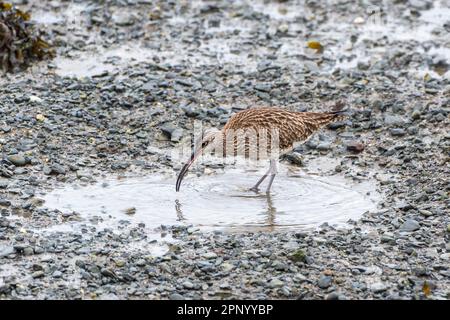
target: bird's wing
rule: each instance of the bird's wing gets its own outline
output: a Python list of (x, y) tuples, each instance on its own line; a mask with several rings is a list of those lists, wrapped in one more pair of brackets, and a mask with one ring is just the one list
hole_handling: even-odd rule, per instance
[(307, 140), (311, 135), (322, 127), (340, 118), (342, 116), (334, 112), (327, 113), (305, 112), (292, 112), (287, 110), (276, 108), (255, 108), (239, 112), (232, 117), (225, 126), (224, 130), (236, 131), (241, 130), (248, 132), (251, 130), (257, 133), (259, 138), (261, 132), (267, 135), (270, 141), (274, 134), (277, 134), (279, 138), (279, 145), (281, 149), (290, 149), (294, 143), (303, 142)]

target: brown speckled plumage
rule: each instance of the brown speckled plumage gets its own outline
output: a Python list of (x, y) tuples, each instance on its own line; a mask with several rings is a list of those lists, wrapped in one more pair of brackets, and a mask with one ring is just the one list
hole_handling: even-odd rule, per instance
[[(263, 108), (254, 108), (242, 111), (237, 113), (231, 117), (221, 131), (226, 137), (229, 130), (241, 130), (241, 133), (246, 131), (257, 132), (261, 129), (266, 129), (269, 140), (272, 129), (278, 130), (279, 138), (279, 145), (281, 153), (285, 153), (291, 151), (295, 143), (301, 143), (305, 141), (315, 132), (324, 126), (332, 122), (342, 119), (341, 111), (327, 112), (301, 112), (289, 111), (284, 109), (272, 107), (267, 107)], [(246, 150), (248, 149), (248, 145), (246, 145)], [(270, 148), (270, 140), (268, 145)]]

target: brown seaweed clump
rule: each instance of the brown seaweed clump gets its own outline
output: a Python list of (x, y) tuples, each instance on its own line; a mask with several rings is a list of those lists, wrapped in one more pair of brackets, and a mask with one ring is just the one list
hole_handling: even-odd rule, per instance
[(30, 21), (30, 14), (22, 11), (18, 9), (11, 4), (0, 1), (0, 67), (4, 72), (15, 71), (28, 67), (32, 61), (39, 60), (54, 56), (54, 51), (47, 42), (42, 39), (39, 32)]

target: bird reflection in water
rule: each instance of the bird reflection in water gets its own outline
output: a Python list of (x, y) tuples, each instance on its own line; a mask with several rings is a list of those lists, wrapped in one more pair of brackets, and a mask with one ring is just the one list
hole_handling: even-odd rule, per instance
[(275, 226), (275, 218), (277, 213), (277, 209), (276, 208), (273, 204), (272, 197), (270, 193), (268, 193), (266, 197), (267, 203), (267, 213), (266, 226), (268, 227), (268, 231), (273, 231)]
[[(271, 194), (264, 194), (262, 197), (266, 198), (267, 210), (266, 212), (267, 216), (264, 226), (265, 227), (267, 228), (267, 231), (273, 231), (276, 225), (275, 224), (275, 219), (277, 214), (277, 210), (273, 203), (272, 197)], [(177, 221), (182, 221), (187, 220), (184, 216), (182, 209), (181, 210), (182, 205), (179, 200), (180, 199), (176, 199), (175, 202), (175, 209), (177, 217)], [(243, 196), (236, 196), (239, 197), (245, 197)]]
[(175, 208), (177, 216), (177, 221), (182, 221), (187, 219), (185, 217), (184, 219), (183, 213), (181, 209), (181, 205), (182, 206), (178, 199), (176, 199), (175, 202)]

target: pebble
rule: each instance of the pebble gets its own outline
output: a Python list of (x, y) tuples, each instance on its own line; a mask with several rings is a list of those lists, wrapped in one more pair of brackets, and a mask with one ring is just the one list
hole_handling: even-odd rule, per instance
[(185, 298), (180, 294), (176, 293), (172, 293), (171, 295), (170, 293), (169, 299), (172, 300), (185, 300)]
[(419, 213), (424, 216), (427, 217), (429, 217), (433, 215), (433, 213), (431, 211), (427, 210), (422, 209), (424, 210), (419, 210)]
[(420, 229), (420, 224), (415, 220), (411, 219), (407, 219), (400, 227), (399, 230), (401, 231), (408, 232), (412, 232), (417, 230)]
[(224, 272), (229, 272), (235, 268), (234, 265), (226, 262), (224, 263), (223, 264), (222, 262), (221, 267)]
[(389, 126), (398, 125), (403, 125), (405, 122), (404, 118), (402, 116), (398, 115), (394, 115), (386, 114), (384, 118), (384, 121), (385, 125)]
[(388, 288), (389, 287), (385, 284), (381, 282), (374, 282), (376, 283), (372, 283), (369, 287), (371, 291), (375, 293), (379, 293), (387, 290)]
[(319, 279), (317, 283), (318, 287), (322, 289), (325, 289), (331, 286), (333, 279), (331, 276), (328, 276), (322, 275)]
[(184, 281), (182, 285), (183, 285), (184, 288), (188, 289), (192, 289), (194, 288), (194, 284), (190, 281)]
[(404, 129), (400, 128), (394, 128), (390, 130), (391, 135), (394, 136), (403, 136), (407, 133), (406, 132)]
[(359, 153), (363, 151), (365, 147), (363, 143), (355, 141), (354, 141), (347, 143), (346, 147), (348, 151), (356, 153)]
[(331, 149), (331, 143), (327, 142), (323, 142), (323, 143), (318, 144), (316, 148), (317, 150), (322, 151), (327, 151)]
[(40, 271), (42, 270), (33, 272), (31, 276), (36, 279), (36, 278), (40, 278), (44, 276), (45, 275), (44, 271)]
[(126, 12), (118, 12), (112, 16), (112, 20), (116, 25), (121, 26), (129, 26), (134, 24), (135, 21), (134, 16)]
[(336, 292), (332, 292), (328, 294), (325, 299), (328, 300), (339, 300), (339, 294)]
[(9, 161), (16, 166), (25, 166), (27, 163), (26, 158), (20, 155), (16, 155), (18, 154), (14, 155), (11, 155), (7, 157), (8, 162)]
[(16, 252), (13, 246), (7, 246), (5, 247), (0, 247), (0, 258), (6, 257)]
[(204, 253), (202, 256), (207, 259), (215, 259), (217, 258), (217, 254), (213, 252), (206, 252), (208, 253)]
[(31, 102), (41, 103), (42, 101), (43, 100), (39, 97), (34, 95), (30, 95), (29, 100)]
[(172, 131), (171, 136), (170, 138), (172, 142), (180, 142), (183, 137), (184, 133), (183, 129), (177, 128), (176, 129)]
[(267, 284), (268, 287), (271, 288), (279, 288), (283, 286), (284, 284), (284, 282), (277, 278), (272, 278)]
[(34, 252), (33, 248), (29, 247), (27, 247), (23, 249), (23, 254), (26, 256), (33, 255), (34, 253)]

